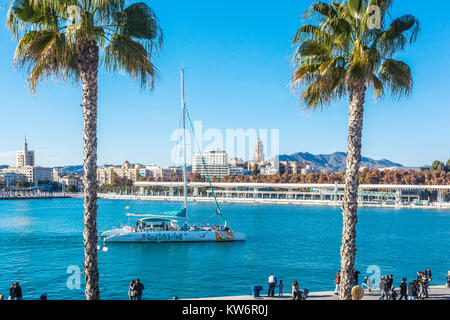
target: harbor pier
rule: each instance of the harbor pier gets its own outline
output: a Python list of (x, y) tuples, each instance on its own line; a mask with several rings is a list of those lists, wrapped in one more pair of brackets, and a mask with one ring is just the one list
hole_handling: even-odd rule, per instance
[[(214, 182), (212, 184), (216, 198), (219, 202), (240, 203), (285, 204), (299, 204), (340, 206), (342, 202), (344, 189), (344, 184), (298, 184), (276, 183), (228, 183)], [(359, 205), (364, 206), (389, 207), (399, 207), (450, 208), (449, 194), (450, 185), (398, 185), (376, 184), (362, 184), (359, 186), (358, 199)], [(182, 187), (184, 182), (134, 182), (137, 191), (128, 191), (104, 193), (99, 194), (99, 198), (174, 201), (183, 201)], [(207, 182), (189, 182), (187, 186), (188, 201), (208, 202), (215, 200)], [(426, 191), (438, 193), (434, 201), (426, 196)]]

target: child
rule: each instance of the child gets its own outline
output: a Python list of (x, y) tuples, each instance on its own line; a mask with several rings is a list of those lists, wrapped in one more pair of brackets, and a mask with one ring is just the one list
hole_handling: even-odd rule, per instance
[(397, 300), (396, 297), (397, 299), (397, 294), (395, 290), (395, 288), (393, 285), (391, 288), (391, 295), (390, 293), (392, 300)]
[(283, 296), (283, 282), (284, 281), (280, 280), (279, 285), (279, 296)]

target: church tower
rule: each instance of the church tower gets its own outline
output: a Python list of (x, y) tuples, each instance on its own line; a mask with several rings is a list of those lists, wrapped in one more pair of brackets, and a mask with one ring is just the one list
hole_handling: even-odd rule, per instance
[(262, 141), (260, 139), (259, 134), (254, 148), (253, 162), (254, 161), (259, 162), (263, 162), (264, 160), (264, 153)]

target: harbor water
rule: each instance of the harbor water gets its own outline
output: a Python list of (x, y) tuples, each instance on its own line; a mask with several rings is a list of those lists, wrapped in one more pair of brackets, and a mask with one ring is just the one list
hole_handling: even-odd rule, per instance
[[(284, 291), (288, 293), (293, 280), (299, 280), (300, 287), (315, 291), (334, 290), (334, 278), (340, 262), (341, 211), (338, 207), (318, 206), (222, 204), (221, 209), (229, 225), (234, 229), (245, 233), (248, 241), (232, 243), (208, 243), (108, 244), (109, 251), (99, 251), (100, 290), (102, 299), (127, 299), (128, 283), (138, 277), (145, 286), (143, 299), (189, 298), (251, 294), (251, 285), (258, 284), (267, 289), (267, 278), (271, 272), (284, 282)], [(12, 282), (20, 282), (25, 299), (37, 299), (45, 291), (50, 299), (83, 299), (83, 277), (76, 272), (82, 268), (84, 256), (83, 245), (83, 199), (44, 199), (40, 200), (0, 200), (0, 294), (6, 295)], [(414, 279), (416, 271), (430, 267), (433, 273), (431, 285), (443, 285), (450, 266), (450, 210), (360, 208), (357, 229), (357, 248), (356, 269), (360, 271), (360, 283), (364, 275), (393, 274), (396, 287), (402, 278)], [(120, 224), (135, 223), (136, 218), (126, 218), (124, 208), (129, 205), (131, 213), (147, 213), (178, 209), (182, 203), (155, 201), (98, 200), (98, 231), (102, 232)], [(189, 219), (191, 224), (219, 224), (213, 203), (194, 203), (189, 205)]]

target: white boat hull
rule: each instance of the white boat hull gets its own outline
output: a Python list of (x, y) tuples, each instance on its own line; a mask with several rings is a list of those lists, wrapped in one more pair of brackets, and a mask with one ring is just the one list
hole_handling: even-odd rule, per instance
[[(138, 242), (136, 243), (149, 242), (157, 243), (168, 242), (220, 242), (243, 241), (245, 240), (245, 236), (243, 233), (231, 231), (205, 230), (186, 231), (147, 231), (121, 232), (116, 232), (112, 235), (105, 237), (105, 242), (116, 243), (122, 242), (129, 243)], [(120, 228), (115, 230), (121, 230)]]

